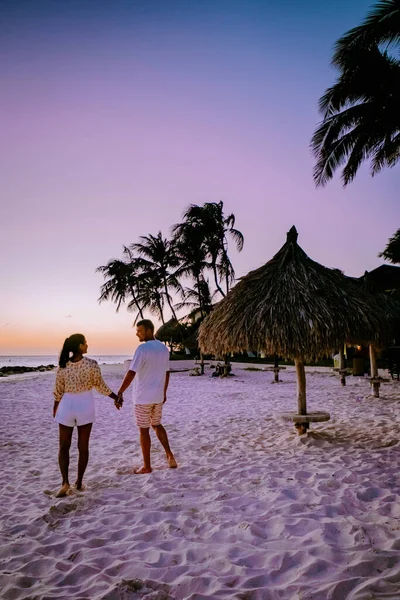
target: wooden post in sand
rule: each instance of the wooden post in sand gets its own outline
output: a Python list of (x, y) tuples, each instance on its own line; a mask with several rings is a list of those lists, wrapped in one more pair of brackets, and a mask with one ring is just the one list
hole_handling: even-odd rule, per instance
[(275, 354), (274, 363), (274, 382), (277, 383), (279, 382), (279, 370), (278, 355)]
[(371, 386), (373, 393), (374, 397), (379, 397), (379, 392), (380, 384), (378, 378), (378, 372), (376, 358), (376, 353), (374, 345), (372, 342), (369, 346), (370, 368), (370, 372)]
[[(306, 380), (304, 364), (302, 360), (296, 358), (295, 363), (297, 379), (297, 389), (298, 411), (298, 415), (307, 415), (306, 402)], [(296, 427), (299, 435), (306, 433), (307, 429), (309, 429), (309, 423), (296, 423)]]
[(342, 345), (339, 349), (339, 371), (341, 384), (342, 386), (346, 386), (346, 372), (345, 365), (344, 348)]

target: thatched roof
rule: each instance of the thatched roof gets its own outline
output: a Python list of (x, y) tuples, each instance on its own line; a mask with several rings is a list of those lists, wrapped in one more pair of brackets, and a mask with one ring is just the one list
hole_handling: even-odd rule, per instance
[(199, 331), (197, 328), (189, 337), (185, 339), (182, 343), (183, 346), (189, 349), (194, 350), (199, 348), (199, 344), (198, 337)]
[(155, 337), (159, 340), (164, 342), (175, 343), (180, 343), (182, 340), (182, 335), (180, 331), (179, 324), (177, 320), (172, 318), (159, 328), (155, 333)]
[(365, 271), (364, 275), (358, 279), (364, 284), (364, 285), (372, 291), (400, 290), (400, 267), (398, 266), (384, 264), (371, 271)]
[(213, 311), (200, 326), (199, 343), (202, 351), (221, 356), (228, 352), (236, 352), (256, 349), (269, 355), (276, 354), (283, 357), (307, 360), (320, 357), (339, 347), (345, 341), (383, 344), (391, 334), (391, 320), (396, 310), (389, 299), (371, 295), (368, 291), (364, 290), (357, 280), (344, 276), (340, 270), (327, 268), (309, 258), (297, 243), (297, 231), (293, 226), (282, 249), (263, 266), (243, 277), (224, 299), (215, 306)]

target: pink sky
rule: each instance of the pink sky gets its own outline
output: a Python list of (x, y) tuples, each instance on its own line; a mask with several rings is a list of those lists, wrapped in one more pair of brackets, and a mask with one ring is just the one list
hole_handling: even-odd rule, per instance
[(325, 188), (316, 190), (312, 178), (313, 160), (307, 147), (318, 119), (317, 101), (336, 76), (329, 64), (334, 42), (345, 30), (361, 22), (371, 3), (360, 0), (349, 5), (343, 0), (330, 7), (313, 1), (304, 5), (232, 1), (172, 3), (126, 3), (119, 0), (96, 11), (75, 2), (68, 3), (40, 1), (2, 4), (0, 40), (2, 90), (0, 106), (3, 121), (0, 151), (1, 196), (0, 281), (0, 354), (56, 353), (66, 335), (81, 330), (87, 337), (93, 353), (130, 353), (136, 344), (131, 315), (97, 303), (102, 277), (94, 270), (112, 258), (121, 257), (122, 245), (137, 241), (138, 237), (162, 230), (165, 236), (188, 204), (223, 200), (227, 212), (233, 212), (246, 241), (242, 253), (231, 252), (238, 277), (269, 260), (285, 241), (288, 229), (295, 224), (299, 232), (299, 243), (313, 259), (357, 277), (383, 262), (376, 257), (399, 226), (398, 167), (371, 179), (365, 166), (353, 184), (343, 190), (338, 176)]

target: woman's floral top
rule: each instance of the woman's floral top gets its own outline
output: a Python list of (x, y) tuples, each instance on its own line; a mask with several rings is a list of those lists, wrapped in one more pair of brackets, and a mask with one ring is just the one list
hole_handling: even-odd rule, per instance
[(60, 401), (64, 393), (79, 393), (91, 390), (94, 387), (101, 394), (108, 396), (113, 392), (106, 384), (103, 379), (99, 365), (94, 359), (84, 358), (77, 362), (68, 362), (65, 368), (58, 368), (56, 376), (56, 380), (53, 394), (56, 402)]

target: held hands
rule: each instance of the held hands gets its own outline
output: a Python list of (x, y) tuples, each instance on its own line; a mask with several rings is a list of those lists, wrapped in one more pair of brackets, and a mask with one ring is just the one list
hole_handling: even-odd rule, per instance
[(119, 411), (122, 406), (124, 401), (123, 398), (122, 394), (118, 394), (117, 397), (117, 398), (114, 402), (115, 407), (116, 407)]

